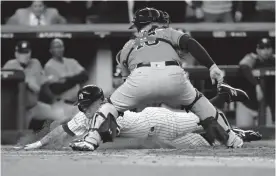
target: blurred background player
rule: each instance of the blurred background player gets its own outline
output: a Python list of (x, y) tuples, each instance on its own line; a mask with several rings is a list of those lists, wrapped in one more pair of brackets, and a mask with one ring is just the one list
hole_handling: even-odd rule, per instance
[[(256, 49), (256, 53), (252, 52), (247, 54), (239, 63), (241, 71), (243, 75), (243, 80), (241, 85), (243, 89), (250, 95), (251, 100), (243, 103), (238, 103), (237, 110), (236, 109), (237, 122), (240, 127), (247, 127), (254, 126), (253, 119), (257, 117), (258, 113), (259, 103), (264, 99), (270, 108), (272, 116), (273, 123), (275, 123), (275, 78), (272, 76), (265, 76), (266, 89), (261, 87), (259, 79), (254, 77), (252, 71), (253, 69), (264, 68), (268, 68), (275, 67), (275, 56), (272, 45), (270, 39), (266, 38), (262, 38), (258, 43)], [(265, 116), (260, 118), (266, 118)]]
[(84, 68), (80, 65), (76, 59), (64, 57), (65, 46), (62, 40), (56, 38), (51, 41), (50, 46), (50, 52), (52, 56), (45, 65), (44, 69), (46, 76), (53, 80), (49, 86), (51, 90), (55, 96), (58, 102), (57, 105), (65, 111), (68, 117), (73, 116), (77, 111), (73, 105), (77, 100), (76, 96), (82, 84), (84, 84), (88, 79), (88, 75)]
[(44, 3), (43, 1), (33, 1), (29, 7), (27, 8), (23, 8), (16, 10), (15, 14), (8, 19), (7, 24), (20, 25), (25, 25), (36, 26), (43, 25), (60, 24), (64, 24), (66, 23), (66, 19), (59, 14), (56, 8), (47, 8)]
[(43, 70), (39, 60), (31, 57), (31, 47), (29, 41), (21, 41), (16, 44), (15, 51), (15, 59), (9, 60), (3, 67), (3, 69), (9, 69), (22, 70), (25, 75), (25, 81), (27, 89), (26, 96), (26, 104), (22, 105), (25, 106), (27, 112), (26, 115), (26, 123), (28, 127), (32, 119), (45, 120), (51, 120), (55, 121), (60, 122), (64, 121), (65, 117), (63, 111), (49, 104), (39, 101), (39, 97), (41, 89), (41, 86), (47, 82), (50, 82), (51, 80), (46, 78)]

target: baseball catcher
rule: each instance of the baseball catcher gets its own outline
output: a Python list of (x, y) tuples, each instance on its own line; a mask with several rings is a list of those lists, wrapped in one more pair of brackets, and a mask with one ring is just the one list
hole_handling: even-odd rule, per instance
[(92, 127), (83, 140), (75, 143), (75, 150), (88, 150), (93, 151), (98, 147), (101, 141), (106, 142), (112, 142), (114, 135), (109, 122), (117, 119), (119, 115), (128, 110), (144, 104), (161, 103), (171, 106), (181, 105), (182, 108), (192, 112), (200, 118), (200, 123), (206, 132), (206, 137), (212, 144), (217, 140), (229, 147), (237, 148), (243, 146), (243, 140), (237, 135), (233, 131), (225, 122), (214, 106), (210, 103), (208, 99), (195, 89), (189, 80), (187, 74), (180, 65), (180, 60), (176, 48), (190, 52), (200, 63), (208, 68), (210, 72), (210, 77), (213, 83), (217, 82), (219, 88), (223, 81), (223, 73), (218, 67), (206, 51), (197, 41), (187, 34), (170, 28), (164, 28), (160, 21), (161, 13), (157, 9), (151, 8), (145, 8), (137, 11), (134, 16), (133, 25), (138, 31), (137, 37), (128, 41), (124, 46), (118, 56), (118, 60), (123, 71), (122, 73), (126, 81), (111, 95), (110, 99), (99, 108), (93, 117)]

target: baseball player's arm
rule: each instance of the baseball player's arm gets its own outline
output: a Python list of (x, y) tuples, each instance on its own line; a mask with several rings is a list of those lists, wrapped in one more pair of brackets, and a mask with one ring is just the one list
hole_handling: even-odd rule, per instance
[(116, 60), (120, 69), (121, 69), (121, 75), (123, 80), (125, 80), (128, 76), (130, 73), (128, 69), (122, 64), (120, 60), (121, 60), (120, 55), (121, 57), (121, 50), (117, 53), (116, 58)]
[(65, 140), (66, 139), (72, 138), (76, 136), (79, 136), (83, 134), (87, 131), (86, 127), (87, 123), (86, 124), (87, 120), (85, 116), (82, 112), (79, 112), (67, 123), (59, 126), (45, 136), (40, 140), (36, 142), (29, 144), (25, 145), (24, 148), (24, 149), (28, 150), (40, 148), (43, 146), (44, 146), (57, 139), (61, 141), (61, 142)]
[(183, 33), (184, 32), (173, 30), (172, 28), (171, 33), (171, 39), (174, 45), (178, 45), (181, 49), (187, 51), (200, 63), (208, 68), (210, 72), (210, 77), (213, 85), (214, 85), (216, 80), (218, 84), (218, 87), (223, 81), (223, 73), (218, 67), (212, 59), (208, 53), (200, 43), (199, 43), (193, 38), (187, 34)]
[(26, 75), (26, 80), (25, 80), (29, 89), (33, 92), (37, 93), (40, 92), (41, 87), (44, 82), (46, 77), (44, 76), (44, 72), (40, 63), (37, 59), (33, 59), (30, 61), (31, 69), (25, 70), (29, 72), (27, 74), (25, 71)]
[(241, 71), (243, 75), (251, 84), (255, 86), (259, 84), (258, 83), (257, 79), (253, 76), (252, 71), (253, 66), (254, 68), (255, 61), (254, 54), (252, 53), (250, 54), (248, 54), (241, 60), (239, 64)]
[(178, 39), (178, 43), (179, 47), (183, 50), (185, 50), (191, 53), (194, 58), (200, 63), (205, 66), (209, 69), (215, 63), (212, 59), (208, 53), (200, 43), (198, 42), (193, 38), (187, 34), (182, 34), (180, 38)]
[(55, 19), (53, 23), (56, 24), (66, 24), (67, 22), (65, 18), (59, 14), (58, 10), (54, 8), (50, 8), (52, 11), (54, 17), (55, 15)]

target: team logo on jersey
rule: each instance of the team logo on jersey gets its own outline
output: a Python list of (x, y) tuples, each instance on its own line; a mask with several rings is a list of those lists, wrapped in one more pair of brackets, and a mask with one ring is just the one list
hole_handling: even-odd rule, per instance
[(79, 96), (79, 100), (82, 100), (84, 98), (82, 93), (80, 93)]

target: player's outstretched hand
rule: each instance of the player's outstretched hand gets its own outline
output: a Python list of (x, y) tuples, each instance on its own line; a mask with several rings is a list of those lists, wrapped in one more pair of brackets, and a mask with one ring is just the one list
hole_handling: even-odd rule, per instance
[(23, 149), (27, 150), (40, 149), (38, 148), (42, 147), (42, 143), (39, 141), (29, 144), (25, 145)]
[(210, 77), (213, 85), (214, 83), (215, 85), (216, 80), (218, 84), (218, 88), (222, 82), (223, 84), (223, 79), (224, 75), (222, 71), (220, 70), (216, 64), (214, 64), (210, 67), (209, 71), (210, 69)]

